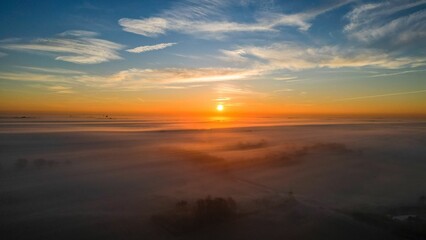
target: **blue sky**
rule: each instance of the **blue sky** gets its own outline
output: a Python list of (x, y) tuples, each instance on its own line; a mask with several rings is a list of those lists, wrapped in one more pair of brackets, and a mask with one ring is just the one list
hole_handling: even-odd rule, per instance
[(17, 92), (21, 95), (48, 92), (53, 100), (65, 94), (70, 98), (86, 97), (96, 94), (101, 100), (104, 96), (98, 92), (114, 93), (116, 98), (125, 100), (140, 99), (145, 103), (151, 101), (163, 101), (207, 94), (212, 103), (219, 101), (236, 109), (250, 101), (259, 103), (293, 108), (320, 105), (334, 107), (336, 102), (358, 101), (362, 99), (391, 98), (400, 103), (400, 108), (409, 107), (421, 108), (426, 95), (425, 73), (426, 69), (426, 1), (395, 0), (391, 1), (298, 1), (206, 0), (158, 1), (2, 1), (0, 11), (0, 84), (6, 101), (11, 102), (11, 92)]

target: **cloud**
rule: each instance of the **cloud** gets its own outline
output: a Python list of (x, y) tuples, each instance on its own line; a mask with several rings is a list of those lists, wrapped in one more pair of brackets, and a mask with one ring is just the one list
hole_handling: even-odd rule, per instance
[(406, 95), (413, 94), (426, 93), (426, 89), (424, 89), (422, 90), (415, 91), (399, 92), (391, 93), (374, 95), (364, 96), (348, 98), (346, 98), (335, 100), (338, 101), (347, 101), (358, 100), (375, 98), (388, 97), (393, 96)]
[(54, 93), (67, 94), (74, 93), (74, 90), (73, 92), (72, 87), (70, 87), (59, 85), (54, 85), (56, 86), (52, 86), (46, 87), (50, 90), (56, 92)]
[(183, 58), (198, 60), (203, 59), (203, 57), (201, 56), (192, 55), (178, 54), (175, 53), (171, 55), (177, 56)]
[(426, 70), (426, 69), (419, 69), (417, 70), (409, 70), (396, 72), (388, 73), (378, 74), (370, 76), (369, 77), (373, 78), (378, 77), (393, 76), (407, 74), (421, 72), (425, 72)]
[(100, 86), (125, 90), (136, 90), (146, 88), (183, 88), (185, 84), (220, 82), (234, 80), (238, 80), (249, 79), (259, 74), (259, 70), (253, 70), (230, 68), (165, 68), (163, 69), (132, 69), (124, 70), (108, 76), (93, 76), (89, 75), (76, 78), (77, 81), (94, 86)]
[(169, 19), (154, 17), (153, 18), (139, 19), (130, 19), (124, 18), (119, 20), (119, 24), (122, 26), (124, 31), (135, 33), (149, 37), (153, 37), (164, 34), (168, 31), (173, 31), (193, 35), (197, 37), (203, 37), (202, 34), (206, 34), (210, 37), (215, 35), (221, 37), (223, 33), (238, 32), (272, 31), (272, 28), (261, 24), (246, 24), (224, 21), (212, 21), (202, 20), (196, 21), (185, 19)]
[(0, 52), (0, 57), (3, 57), (7, 55), (6, 53)]
[(294, 91), (294, 89), (286, 88), (284, 89), (282, 89), (274, 90), (275, 93), (284, 92), (290, 92)]
[(284, 76), (282, 77), (277, 77), (273, 78), (273, 80), (280, 81), (293, 81), (298, 79), (297, 77), (291, 76)]
[(232, 50), (233, 54), (228, 54), (222, 58), (224, 59), (228, 58), (228, 61), (233, 61), (236, 55), (239, 58), (245, 58), (246, 62), (253, 64), (253, 65), (266, 71), (279, 69), (298, 70), (328, 67), (326, 68), (359, 67), (374, 67), (391, 69), (405, 67), (416, 67), (426, 65), (426, 59), (421, 57), (414, 57), (394, 56), (388, 53), (379, 50), (348, 47), (332, 46), (312, 47), (291, 43), (281, 43), (264, 46), (248, 46), (242, 47)]
[(81, 30), (69, 30), (62, 33), (58, 34), (59, 36), (68, 37), (66, 36), (83, 37), (95, 37), (99, 35), (98, 33), (89, 31)]
[(250, 95), (254, 93), (251, 89), (246, 88), (242, 88), (238, 86), (231, 84), (219, 84), (215, 89), (216, 93), (220, 95), (224, 94), (225, 95)]
[(57, 60), (81, 64), (93, 64), (121, 59), (117, 51), (123, 48), (124, 46), (113, 42), (101, 39), (95, 37), (97, 34), (93, 32), (83, 31), (68, 31), (58, 35), (56, 38), (43, 38), (34, 40), (30, 42), (20, 42), (0, 45), (0, 48), (17, 51), (34, 52), (44, 52), (56, 55), (55, 59)]
[(85, 72), (73, 70), (58, 68), (47, 68), (37, 67), (21, 66), (17, 66), (20, 68), (31, 71), (38, 72), (42, 72), (54, 74), (74, 75), (77, 74), (85, 74)]
[(20, 38), (8, 38), (4, 39), (2, 39), (1, 38), (0, 43), (8, 43), (17, 42), (21, 40)]
[(65, 82), (69, 80), (70, 79), (62, 76), (61, 76), (49, 74), (33, 73), (29, 72), (22, 72), (18, 73), (10, 72), (0, 72), (0, 78), (1, 80), (20, 81), (43, 82)]
[(309, 30), (312, 24), (311, 22), (318, 16), (331, 11), (348, 4), (353, 1), (349, 0), (345, 0), (341, 1), (335, 1), (330, 4), (318, 7), (319, 8), (308, 10), (309, 11), (293, 14), (271, 13), (270, 12), (263, 14), (266, 16), (259, 19), (259, 23), (266, 26), (270, 28), (274, 28), (282, 26), (288, 26), (297, 28), (301, 31), (305, 31)]
[(54, 82), (78, 85), (92, 88), (108, 90), (134, 91), (142, 89), (181, 89), (205, 86), (201, 83), (222, 82), (236, 80), (243, 80), (250, 79), (261, 73), (257, 70), (230, 68), (175, 68), (153, 69), (138, 69), (134, 68), (121, 71), (108, 75), (92, 75), (78, 72), (74, 74), (68, 72), (62, 74), (58, 73), (66, 70), (34, 68), (29, 67), (30, 72), (0, 72), (0, 79), (4, 80), (17, 81), (46, 82), (44, 83)]
[(301, 13), (288, 14), (268, 12), (263, 14), (259, 17), (253, 16), (254, 21), (248, 22), (236, 22), (229, 18), (229, 12), (232, 7), (241, 7), (241, 1), (188, 1), (178, 4), (173, 8), (164, 12), (158, 16), (139, 19), (123, 18), (119, 20), (119, 24), (122, 26), (124, 31), (135, 33), (149, 37), (153, 37), (165, 34), (170, 31), (193, 35), (197, 37), (223, 37), (226, 33), (245, 32), (274, 32), (279, 27), (285, 26), (298, 28), (301, 31), (307, 31), (311, 25), (310, 21), (314, 19), (319, 15), (335, 9), (350, 2), (351, 1), (342, 1), (320, 8)]
[(87, 76), (87, 73), (79, 71), (59, 68), (45, 68), (41, 67), (19, 66), (15, 66), (26, 71), (12, 72), (0, 72), (0, 79), (3, 80), (19, 81), (42, 82), (75, 82), (78, 77)]
[[(218, 85), (213, 89), (218, 97), (213, 101), (218, 102), (222, 102), (222, 103), (226, 102), (225, 106), (239, 106), (243, 104), (240, 102), (234, 102), (245, 98), (261, 97), (265, 97), (267, 95), (264, 93), (253, 90), (250, 86), (242, 86), (234, 84), (226, 83), (222, 83)], [(232, 102), (230, 101), (232, 98)]]
[(123, 18), (119, 20), (119, 25), (121, 25), (122, 26), (124, 31), (130, 32), (142, 35), (149, 37), (153, 37), (161, 34), (165, 34), (165, 30), (167, 29), (169, 22), (165, 19), (156, 17), (152, 17), (152, 18), (143, 19), (143, 20)]
[(417, 1), (395, 0), (372, 4), (363, 4), (355, 8), (345, 16), (350, 21), (344, 28), (344, 32), (351, 38), (364, 43), (372, 43), (379, 42), (381, 44), (389, 42), (394, 45), (417, 41), (424, 42), (426, 35), (426, 10), (419, 9), (420, 5), (424, 7), (426, 0)]
[(131, 49), (125, 50), (128, 52), (136, 53), (140, 53), (150, 51), (160, 50), (174, 45), (178, 43), (159, 43), (161, 44), (151, 45), (142, 46)]
[(213, 99), (213, 101), (220, 102), (230, 101), (232, 99), (228, 97), (220, 97), (218, 98)]
[(227, 50), (223, 49), (219, 50), (222, 55), (218, 57), (218, 58), (222, 60), (234, 62), (239, 63), (243, 63), (248, 61), (249, 60), (245, 57), (247, 56), (245, 51), (244, 48), (239, 48), (241, 49)]

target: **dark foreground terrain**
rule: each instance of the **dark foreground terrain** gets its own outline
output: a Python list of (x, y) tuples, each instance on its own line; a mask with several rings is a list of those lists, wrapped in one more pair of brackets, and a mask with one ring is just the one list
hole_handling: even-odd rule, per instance
[(0, 239), (315, 239), (426, 239), (426, 123), (422, 121), (369, 119), (345, 121), (325, 120), (300, 124), (261, 124), (214, 128), (183, 128), (178, 124), (151, 121), (121, 120), (78, 120), (67, 121), (31, 119), (3, 119), (0, 126)]

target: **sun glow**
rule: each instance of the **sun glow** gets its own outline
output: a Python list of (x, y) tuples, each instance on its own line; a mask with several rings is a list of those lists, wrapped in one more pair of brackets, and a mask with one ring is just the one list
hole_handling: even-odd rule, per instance
[(224, 106), (222, 104), (218, 104), (216, 108), (216, 110), (220, 112), (224, 110)]

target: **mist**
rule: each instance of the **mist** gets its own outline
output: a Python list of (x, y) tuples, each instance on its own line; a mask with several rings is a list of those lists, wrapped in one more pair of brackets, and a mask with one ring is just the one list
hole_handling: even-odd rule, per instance
[[(238, 237), (248, 240), (267, 235), (269, 240), (285, 237), (292, 239), (317, 239), (341, 239), (346, 234), (343, 230), (353, 233), (348, 239), (373, 239), (378, 236), (396, 239), (400, 237), (381, 228), (365, 226), (351, 215), (355, 210), (376, 211), (387, 207), (412, 206), (426, 193), (425, 169), (426, 145), (425, 122), (400, 120), (380, 121), (355, 120), (336, 122), (318, 121), (302, 124), (243, 124), (239, 127), (226, 125), (220, 128), (190, 128), (168, 122), (140, 121), (122, 119), (61, 122), (61, 126), (43, 127), (50, 123), (44, 119), (26, 119), (19, 122), (3, 120), (0, 131), (1, 159), (0, 207), (2, 232), (10, 239), (44, 239), (52, 237), (63, 239), (115, 239), (119, 236), (128, 239), (211, 238), (231, 239)], [(180, 200), (190, 205), (209, 196), (233, 200), (237, 203), (238, 217), (234, 220), (183, 231), (171, 230), (178, 227), (152, 221), (153, 217), (167, 215)], [(320, 235), (336, 223), (342, 225), (341, 229), (328, 230), (330, 235)], [(311, 219), (307, 225), (296, 223), (306, 218)], [(91, 126), (90, 131), (80, 129), (82, 124)], [(270, 227), (277, 224), (290, 227), (283, 229)], [(253, 225), (259, 234), (253, 233)]]

